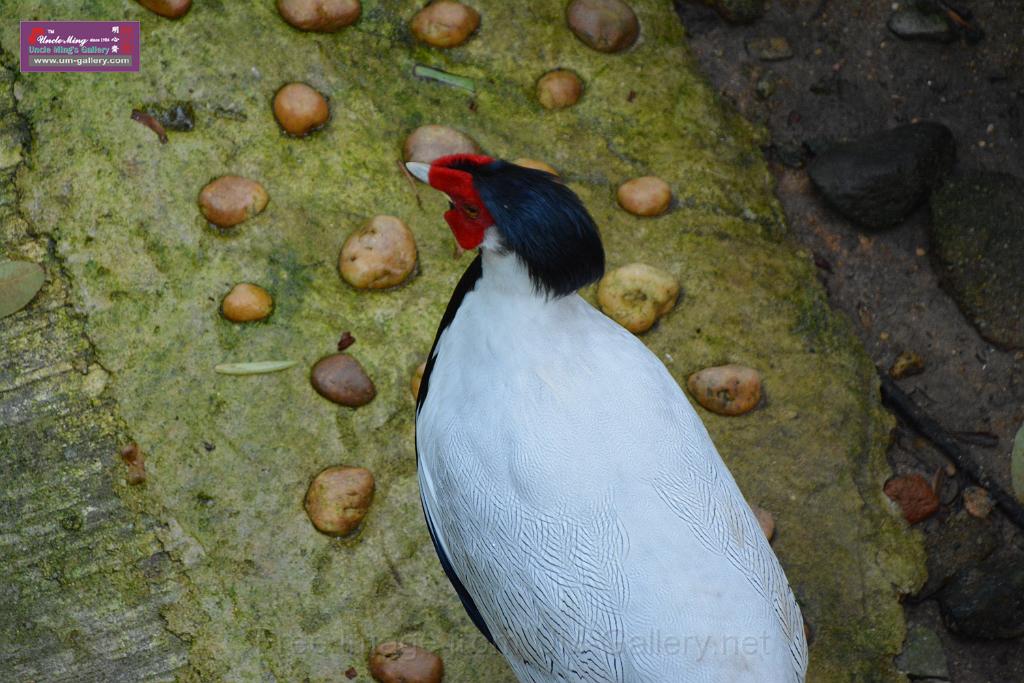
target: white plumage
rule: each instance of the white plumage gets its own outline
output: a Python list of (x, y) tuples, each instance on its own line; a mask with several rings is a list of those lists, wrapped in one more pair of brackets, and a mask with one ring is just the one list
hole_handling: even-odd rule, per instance
[(779, 683), (803, 680), (807, 657), (801, 616), (779, 563), (695, 411), (661, 362), (638, 339), (574, 294), (552, 299), (537, 291), (519, 257), (501, 250), (492, 226), (482, 246), (482, 273), (437, 339), (427, 393), (418, 413), (416, 438), (422, 501), (437, 544), (520, 681)]

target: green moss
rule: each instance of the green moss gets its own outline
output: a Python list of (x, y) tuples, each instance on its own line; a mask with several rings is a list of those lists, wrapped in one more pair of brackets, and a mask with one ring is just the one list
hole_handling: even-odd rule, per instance
[[(440, 570), (422, 522), (416, 485), (409, 376), (427, 350), (450, 291), (469, 259), (454, 260), (441, 195), (420, 190), (422, 209), (397, 163), (404, 136), (417, 125), (437, 122), (461, 128), (497, 157), (534, 157), (552, 163), (585, 201), (602, 229), (611, 266), (640, 260), (672, 272), (684, 286), (680, 305), (644, 338), (681, 383), (701, 366), (733, 361), (761, 370), (768, 398), (764, 408), (743, 418), (704, 417), (749, 500), (773, 511), (780, 525), (776, 547), (815, 633), (811, 681), (899, 680), (890, 661), (902, 644), (903, 622), (897, 595), (920, 579), (920, 544), (893, 519), (881, 494), (887, 421), (877, 406), (873, 370), (844, 323), (831, 312), (809, 264), (789, 246), (769, 175), (755, 149), (762, 133), (723, 108), (697, 73), (669, 4), (651, 0), (633, 2), (644, 29), (642, 42), (630, 53), (611, 56), (589, 51), (565, 29), (561, 3), (491, 3), (479, 32), (464, 48), (441, 52), (413, 44), (405, 24), (418, 2), (366, 2), (360, 23), (333, 36), (301, 33), (282, 23), (270, 3), (199, 3), (181, 21), (164, 21), (134, 5), (71, 2), (66, 17), (141, 19), (144, 68), (139, 74), (25, 75), (21, 106), (37, 132), (29, 163), (20, 173), (21, 206), (36, 229), (51, 236), (67, 271), (121, 415), (149, 456), (145, 490), (121, 492), (130, 506), (163, 519), (160, 541), (182, 572), (180, 600), (163, 608), (168, 629), (190, 644), (182, 680), (333, 679), (350, 664), (360, 668), (374, 642), (400, 638), (438, 649), (451, 680), (512, 680), (500, 657), (475, 632)], [(336, 275), (336, 256), (347, 234), (380, 212), (403, 217), (416, 233), (421, 259), (415, 279), (391, 292), (355, 292)], [(309, 478), (335, 463), (368, 466), (378, 478), (375, 502), (358, 535), (342, 542), (316, 533), (301, 506)], [(325, 402), (309, 387), (307, 370), (348, 329), (358, 340), (352, 350), (379, 387), (375, 402), (354, 411)], [(272, 197), (266, 210), (227, 235), (208, 227), (198, 213), (195, 196), (211, 178), (229, 172), (260, 180)], [(306, 81), (329, 96), (333, 117), (325, 129), (301, 141), (280, 134), (268, 105), (277, 87), (288, 80)], [(679, 207), (658, 219), (637, 220), (616, 207), (618, 183), (648, 173), (669, 181)], [(238, 281), (260, 282), (275, 295), (275, 312), (266, 323), (235, 326), (218, 315), (219, 299)], [(128, 116), (138, 102), (191, 102), (196, 130), (172, 133), (166, 146)], [(553, 67), (571, 68), (587, 82), (584, 98), (572, 109), (547, 113), (532, 99), (535, 79)], [(300, 368), (263, 377), (223, 377), (212, 373), (217, 362), (300, 359)], [(477, 96), (412, 76), (417, 62), (474, 79)], [(54, 15), (49, 3), (19, 0), (15, 16)], [(4, 47), (16, 45), (14, 24), (0, 28)]]

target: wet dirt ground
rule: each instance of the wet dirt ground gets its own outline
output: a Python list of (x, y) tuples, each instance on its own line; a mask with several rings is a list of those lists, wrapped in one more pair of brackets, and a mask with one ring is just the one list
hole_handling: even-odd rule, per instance
[[(886, 371), (902, 351), (915, 351), (925, 359), (925, 372), (899, 381), (915, 402), (949, 431), (993, 479), (1010, 491), (1009, 456), (1015, 431), (1024, 419), (1024, 351), (999, 349), (982, 339), (939, 284), (929, 258), (930, 213), (926, 203), (901, 225), (883, 232), (864, 232), (824, 205), (801, 166), (832, 140), (854, 139), (875, 131), (918, 120), (935, 120), (951, 128), (957, 141), (957, 169), (982, 169), (1024, 176), (1024, 3), (1017, 0), (975, 0), (962, 2), (986, 34), (973, 45), (961, 36), (949, 43), (909, 42), (896, 37), (885, 24), (898, 4), (890, 1), (788, 0), (772, 2), (762, 20), (748, 26), (730, 26), (707, 7), (677, 0), (676, 7), (704, 72), (722, 96), (748, 118), (768, 127), (772, 141), (764, 148), (777, 180), (777, 191), (795, 238), (813, 254), (833, 306), (847, 315), (877, 366)], [(935, 599), (906, 600), (908, 623), (926, 625), (940, 634), (953, 682), (1024, 681), (1024, 640), (980, 641), (956, 636), (944, 627)], [(932, 478), (949, 461), (902, 423), (895, 432), (889, 458), (896, 473), (919, 472)], [(916, 526), (927, 536), (934, 535), (948, 517), (963, 509), (962, 490), (973, 483), (960, 473), (940, 479), (941, 510), (934, 517)], [(786, 37), (794, 56), (783, 61), (765, 62), (748, 53), (747, 38)], [(997, 530), (1003, 544), (1023, 544), (1024, 535), (996, 510), (985, 520)], [(954, 553), (931, 537), (929, 554)]]

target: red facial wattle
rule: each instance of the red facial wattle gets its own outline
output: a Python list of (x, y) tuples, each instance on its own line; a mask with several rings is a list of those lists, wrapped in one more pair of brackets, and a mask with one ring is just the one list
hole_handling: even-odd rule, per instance
[(452, 168), (448, 164), (466, 162), (476, 165), (485, 165), (493, 161), (490, 157), (474, 155), (452, 155), (435, 160), (431, 166), (429, 174), (429, 185), (447, 194), (453, 205), (444, 216), (461, 248), (468, 250), (476, 248), (482, 243), (487, 228), (494, 224), (493, 219), (473, 185), (472, 174), (458, 168)]
[(479, 220), (473, 222), (460, 208), (452, 208), (443, 215), (449, 225), (460, 247), (465, 250), (475, 249), (483, 242), (486, 226), (479, 226)]

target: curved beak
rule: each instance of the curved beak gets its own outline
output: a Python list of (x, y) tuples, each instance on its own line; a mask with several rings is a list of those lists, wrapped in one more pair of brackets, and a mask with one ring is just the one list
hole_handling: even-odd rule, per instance
[(405, 165), (408, 171), (419, 180), (425, 183), (429, 184), (429, 174), (431, 166), (428, 164), (420, 162), (407, 162)]

